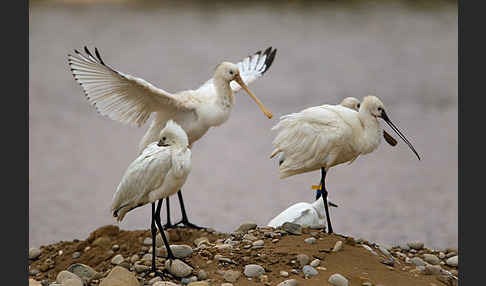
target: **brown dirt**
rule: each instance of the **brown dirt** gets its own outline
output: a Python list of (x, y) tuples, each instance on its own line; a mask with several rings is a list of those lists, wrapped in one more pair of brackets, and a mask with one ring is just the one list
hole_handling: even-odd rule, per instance
[[(192, 256), (184, 260), (196, 267), (195, 274), (200, 269), (206, 270), (212, 285), (219, 285), (224, 282), (222, 275), (217, 273), (218, 270), (239, 270), (242, 275), (234, 285), (275, 285), (287, 279), (297, 279), (301, 285), (327, 285), (328, 277), (335, 273), (340, 273), (348, 279), (351, 285), (360, 285), (365, 281), (369, 281), (376, 285), (422, 285), (431, 286), (447, 285), (438, 280), (435, 275), (425, 275), (415, 271), (410, 272), (414, 267), (397, 258), (393, 268), (381, 263), (384, 256), (375, 256), (359, 244), (347, 242), (346, 237), (334, 234), (330, 235), (320, 230), (303, 229), (303, 235), (283, 234), (275, 244), (271, 238), (264, 237), (265, 227), (250, 232), (255, 236), (265, 241), (263, 249), (244, 249), (241, 243), (231, 249), (219, 250), (213, 247), (193, 252)], [(86, 240), (62, 241), (49, 245), (41, 246), (42, 254), (35, 261), (29, 261), (30, 269), (37, 269), (42, 271), (35, 276), (28, 277), (38, 280), (55, 281), (57, 274), (75, 263), (83, 263), (106, 275), (114, 267), (110, 262), (111, 258), (117, 254), (122, 254), (124, 258), (129, 258), (133, 255), (147, 253), (149, 247), (143, 245), (143, 240), (151, 235), (149, 230), (139, 230), (131, 231), (119, 230), (118, 226), (108, 225), (93, 231)], [(210, 231), (179, 228), (168, 230), (170, 242), (177, 244), (187, 244), (195, 249), (194, 240), (200, 237), (207, 237), (211, 243), (215, 243), (217, 239), (226, 239), (232, 235)], [(302, 273), (296, 274), (291, 273), (292, 268), (299, 268), (292, 262), (300, 253), (307, 254), (311, 259), (316, 258), (321, 260), (320, 267), (324, 267), (328, 270), (320, 270), (318, 275), (305, 279)], [(243, 275), (244, 266), (248, 264), (259, 264), (265, 268), (269, 283), (262, 283), (257, 279), (249, 280)], [(238, 265), (218, 263), (212, 259), (218, 253), (235, 261)], [(304, 239), (311, 237), (310, 232), (317, 232), (317, 242), (313, 244), (305, 243)], [(330, 251), (338, 240), (344, 241), (343, 249), (337, 252)], [(426, 248), (415, 253), (419, 256), (424, 253), (439, 253)], [(280, 276), (280, 270), (288, 271), (290, 276), (286, 279)], [(105, 243), (92, 243), (100, 237), (105, 237)], [(374, 243), (364, 242), (368, 245), (381, 255), (380, 251), (374, 247)], [(78, 250), (82, 255), (78, 258), (73, 260), (72, 256)], [(158, 267), (163, 268), (163, 258), (158, 258)], [(119, 245), (119, 251), (110, 251), (115, 244)], [(441, 266), (448, 271), (453, 269), (447, 266)], [(145, 277), (146, 281), (152, 277)]]

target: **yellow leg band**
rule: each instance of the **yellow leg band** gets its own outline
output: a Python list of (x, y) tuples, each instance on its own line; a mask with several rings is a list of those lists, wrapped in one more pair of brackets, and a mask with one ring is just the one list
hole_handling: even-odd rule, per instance
[(322, 190), (322, 189), (321, 185), (312, 185), (312, 190)]

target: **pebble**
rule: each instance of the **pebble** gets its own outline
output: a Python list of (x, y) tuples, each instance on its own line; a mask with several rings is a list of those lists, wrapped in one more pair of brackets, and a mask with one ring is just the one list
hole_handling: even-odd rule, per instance
[(138, 274), (139, 272), (139, 274), (144, 272), (150, 269), (151, 269), (151, 267), (140, 264), (136, 264), (134, 265), (134, 269)]
[(342, 241), (337, 241), (334, 246), (332, 251), (335, 252), (340, 251), (342, 249), (343, 243)]
[(360, 285), (365, 286), (373, 286), (373, 284), (371, 282), (367, 281), (365, 282), (364, 282)]
[(233, 284), (231, 283), (222, 283), (221, 286), (233, 286)]
[(144, 255), (141, 260), (144, 261), (142, 260), (151, 261), (152, 259), (152, 254), (150, 253), (148, 253)]
[(285, 222), (282, 226), (282, 229), (289, 233), (298, 235), (302, 234), (302, 229), (301, 225), (289, 222)]
[(310, 266), (315, 267), (319, 266), (320, 264), (320, 260), (318, 259), (314, 259), (310, 264)]
[(350, 246), (355, 246), (356, 244), (356, 242), (353, 237), (347, 237), (345, 240), (345, 244), (352, 245)]
[(280, 271), (280, 276), (284, 277), (288, 277), (289, 275), (289, 273), (285, 271)]
[(197, 276), (192, 276), (188, 278), (183, 278), (181, 279), (181, 283), (184, 285), (191, 284), (189, 283), (196, 282), (198, 280)]
[(72, 258), (75, 259), (79, 258), (81, 255), (81, 253), (79, 252), (75, 252), (72, 254)]
[(250, 230), (255, 229), (257, 226), (257, 224), (253, 223), (243, 223), (245, 224), (241, 224), (235, 231), (236, 232), (241, 232), (245, 233), (249, 231)]
[(338, 273), (335, 273), (329, 277), (328, 281), (331, 285), (338, 286), (348, 286), (349, 284), (348, 280), (345, 277)]
[(379, 249), (382, 253), (388, 257), (392, 257), (392, 256), (388, 250), (386, 250), (388, 249), (382, 246), (380, 246)]
[(451, 257), (446, 260), (446, 264), (450, 266), (457, 267), (458, 265), (458, 257), (457, 255), (452, 257)]
[(202, 246), (204, 244), (209, 245), (210, 243), (208, 238), (206, 237), (201, 237), (199, 238), (198, 238), (194, 240), (194, 245), (195, 243), (196, 247), (198, 247)]
[(62, 284), (66, 281), (69, 280), (77, 280), (80, 282), (77, 284), (83, 285), (82, 279), (73, 273), (66, 270), (62, 270), (64, 271), (59, 272), (56, 278), (56, 282)]
[(152, 238), (148, 237), (146, 237), (143, 242), (143, 245), (150, 246), (152, 246)]
[(226, 270), (223, 276), (223, 277), (225, 281), (229, 282), (234, 283), (240, 278), (241, 274), (239, 271), (230, 270)]
[(92, 280), (92, 279), (96, 279), (101, 278), (101, 274), (97, 272), (92, 268), (90, 266), (79, 263), (75, 263), (68, 267), (67, 271), (71, 272), (78, 276), (80, 278), (85, 282), (88, 282)]
[(264, 241), (262, 240), (258, 240), (256, 241), (255, 241), (251, 244), (254, 246), (259, 246), (257, 247), (261, 246), (264, 246)]
[(294, 286), (298, 285), (298, 281), (295, 279), (288, 279), (290, 280), (286, 280), (278, 284), (277, 286)]
[(61, 285), (62, 286), (83, 286), (83, 282), (78, 278), (79, 279), (68, 279), (64, 281)]
[(297, 254), (296, 260), (298, 261), (301, 268), (308, 264), (310, 260), (309, 256), (308, 256), (305, 254), (299, 254), (298, 256)]
[(257, 277), (265, 273), (265, 269), (261, 266), (256, 264), (250, 264), (245, 266), (244, 271), (245, 276), (250, 277), (250, 278)]
[(402, 250), (409, 251), (410, 249), (410, 248), (407, 244), (403, 244), (399, 246)]
[(196, 282), (192, 282), (187, 285), (189, 286), (210, 286), (210, 284), (208, 282), (204, 281), (194, 281)]
[(208, 277), (208, 275), (206, 271), (201, 269), (201, 271), (200, 269), (197, 275), (198, 279), (199, 280), (206, 280)]
[[(187, 245), (171, 245), (170, 248), (176, 258), (185, 258), (191, 256), (193, 251), (192, 247), (191, 247)], [(164, 257), (167, 257), (167, 251), (165, 247), (161, 247), (162, 252)]]
[(135, 254), (130, 257), (130, 261), (131, 263), (135, 263), (136, 261), (140, 260), (140, 259), (139, 255)]
[(449, 258), (457, 255), (457, 253), (455, 252), (448, 252), (446, 256), (446, 258)]
[(110, 272), (106, 278), (102, 280), (99, 286), (116, 286), (120, 285), (129, 286), (139, 286), (140, 284), (137, 279), (133, 273), (124, 268), (119, 266), (115, 266)]
[(98, 246), (106, 249), (110, 248), (111, 244), (111, 242), (110, 238), (106, 236), (102, 236), (93, 241), (92, 244), (94, 246)]
[(178, 286), (178, 284), (168, 281), (160, 281), (155, 283), (151, 286)]
[(314, 237), (310, 237), (306, 239), (303, 241), (306, 243), (312, 244), (316, 243), (317, 239)]
[(111, 263), (115, 265), (118, 265), (124, 261), (124, 257), (120, 254), (119, 254), (115, 256), (111, 259)]
[(189, 276), (192, 272), (193, 268), (183, 262), (183, 261), (177, 259), (175, 260), (167, 260), (165, 264), (165, 268), (172, 274), (177, 277), (181, 278)]
[(379, 255), (372, 249), (372, 248), (365, 244), (362, 244), (362, 247), (366, 249), (372, 253), (373, 254), (377, 256)]
[(158, 276), (156, 277), (155, 277), (149, 280), (148, 283), (150, 285), (152, 285), (157, 282), (162, 281), (162, 278)]
[(409, 263), (413, 264), (417, 266), (425, 266), (426, 264), (421, 258), (417, 257), (412, 257), (414, 258), (409, 259)]
[(423, 248), (424, 244), (423, 242), (410, 242), (407, 244), (411, 249), (420, 250)]
[(439, 252), (439, 257), (440, 259), (444, 259), (446, 256), (444, 252)]
[(306, 277), (308, 277), (313, 276), (318, 274), (318, 271), (313, 267), (309, 265), (305, 265), (303, 268), (303, 272)]
[(428, 262), (430, 264), (434, 265), (438, 265), (440, 263), (440, 259), (435, 255), (431, 254), (423, 254), (423, 257), (424, 261)]
[(280, 240), (276, 238), (272, 240), (272, 243), (276, 243)]
[(40, 249), (36, 248), (30, 248), (29, 251), (29, 259), (36, 259), (41, 255), (42, 251)]
[(429, 275), (439, 275), (441, 272), (441, 267), (438, 265), (426, 265), (424, 270), (424, 274)]

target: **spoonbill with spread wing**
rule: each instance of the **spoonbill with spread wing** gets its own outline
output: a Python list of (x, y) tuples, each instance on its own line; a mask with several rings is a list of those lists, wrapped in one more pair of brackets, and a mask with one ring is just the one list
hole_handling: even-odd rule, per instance
[(321, 180), (319, 188), (323, 193), (322, 198), (324, 205), (329, 233), (333, 233), (331, 222), (329, 215), (327, 198), (328, 194), (325, 184), (325, 175), (331, 167), (347, 162), (352, 162), (360, 155), (369, 153), (376, 149), (380, 143), (382, 131), (378, 118), (383, 119), (406, 143), (420, 160), (420, 157), (412, 145), (390, 120), (380, 99), (375, 96), (366, 96), (361, 104), (358, 112), (346, 107), (338, 105), (325, 105), (308, 108), (300, 112), (282, 116), (277, 124), (271, 129), (279, 132), (273, 142), (275, 148), (270, 157), (283, 153), (283, 160), (279, 168), (280, 178), (285, 178), (294, 175), (321, 169)]
[[(76, 50), (74, 55), (68, 55), (68, 62), (75, 80), (81, 85), (89, 102), (95, 107), (100, 114), (105, 115), (114, 120), (139, 126), (145, 123), (153, 112), (153, 119), (149, 127), (139, 144), (139, 153), (151, 142), (157, 141), (158, 135), (169, 119), (172, 119), (180, 125), (188, 135), (189, 147), (206, 133), (210, 127), (218, 126), (227, 121), (234, 103), (234, 94), (242, 88), (248, 93), (268, 118), (273, 116), (252, 92), (248, 89), (247, 85), (259, 78), (269, 69), (276, 55), (276, 49), (268, 48), (263, 52), (259, 51), (237, 63), (224, 62), (218, 65), (212, 78), (195, 90), (187, 90), (176, 93), (171, 93), (159, 88), (144, 80), (118, 71), (104, 63), (98, 51), (95, 47), (95, 56), (85, 47), (85, 55)], [(182, 215), (182, 220), (174, 225), (170, 223), (169, 199), (166, 200), (168, 218), (166, 227), (173, 227), (181, 223), (188, 227), (201, 228), (189, 222), (184, 205), (181, 190), (178, 194)]]

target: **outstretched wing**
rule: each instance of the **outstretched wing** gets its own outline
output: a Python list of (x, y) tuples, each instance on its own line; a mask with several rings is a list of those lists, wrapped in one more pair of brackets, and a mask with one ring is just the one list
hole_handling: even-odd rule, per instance
[[(259, 51), (250, 56), (247, 57), (237, 63), (239, 69), (240, 75), (245, 84), (248, 85), (257, 79), (264, 75), (265, 72), (269, 69), (272, 64), (276, 54), (277, 50), (270, 47), (263, 52)], [(202, 85), (199, 89), (213, 88), (213, 78), (211, 78)], [(233, 91), (237, 92), (241, 89), (240, 85), (233, 81), (230, 84)]]
[(92, 55), (90, 51), (85, 47), (86, 56), (75, 49), (75, 55), (68, 54), (68, 63), (75, 80), (80, 84), (84, 91), (88, 100), (97, 110), (100, 114), (108, 116), (112, 119), (125, 123), (135, 124), (139, 126), (145, 123), (153, 111), (163, 111), (170, 112), (176, 109), (184, 111), (189, 111), (194, 109), (195, 99), (188, 94), (184, 93), (178, 94), (172, 94), (164, 90), (158, 88), (143, 79), (119, 72), (104, 63), (95, 47), (95, 52), (96, 58)]

